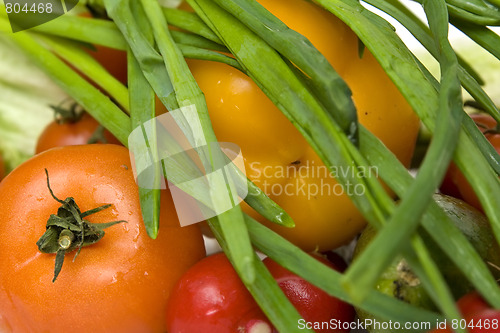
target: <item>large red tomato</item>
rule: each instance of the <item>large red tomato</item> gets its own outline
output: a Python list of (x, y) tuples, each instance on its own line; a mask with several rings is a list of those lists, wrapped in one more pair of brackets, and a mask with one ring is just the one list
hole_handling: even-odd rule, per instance
[[(197, 226), (180, 227), (169, 192), (162, 192), (160, 231), (156, 241), (148, 237), (141, 217), (138, 190), (132, 171), (128, 150), (122, 146), (96, 144), (54, 148), (37, 155), (15, 169), (0, 184), (0, 273), (0, 327), (3, 333), (48, 332), (121, 332), (139, 333), (165, 332), (164, 314), (171, 289), (179, 277), (191, 266), (206, 255), (202, 236)], [(40, 253), (36, 243), (46, 230), (46, 224), (51, 214), (56, 214), (61, 204), (52, 197), (48, 190), (45, 168), (49, 173), (50, 186), (55, 196), (62, 200), (72, 196), (82, 212), (107, 204), (112, 206), (84, 218), (90, 222), (99, 223), (123, 220), (128, 222), (116, 224), (106, 229), (104, 237), (95, 244), (84, 247), (73, 262), (76, 251), (68, 253), (57, 280), (53, 283), (55, 254)]]
[[(312, 328), (316, 333), (346, 333), (350, 331), (351, 323), (354, 319), (355, 313), (353, 306), (334, 297), (300, 277), (284, 268), (268, 257), (263, 261), (285, 294), (303, 318), (300, 323), (300, 327)], [(339, 270), (343, 266), (337, 267), (331, 262), (319, 256), (313, 255), (317, 259), (334, 270)], [(323, 325), (320, 323), (329, 323), (329, 325)]]
[(452, 333), (456, 329), (461, 328), (470, 333), (489, 333), (500, 332), (500, 310), (491, 308), (491, 307), (477, 292), (473, 291), (463, 296), (457, 301), (457, 305), (463, 317), (462, 319), (447, 320), (447, 323), (441, 322), (439, 328), (435, 328), (431, 333)]
[[(247, 290), (224, 253), (220, 253), (204, 258), (186, 272), (175, 287), (168, 305), (166, 317), (168, 333), (214, 332), (221, 333), (272, 333), (276, 331)], [(285, 269), (269, 258), (265, 258), (264, 263), (285, 294), (304, 319), (298, 322), (299, 327), (308, 327), (313, 326), (315, 332), (348, 332), (348, 327), (354, 318), (354, 307), (335, 298), (296, 275)], [(332, 323), (330, 327), (322, 329), (315, 326), (322, 322)], [(325, 259), (318, 259), (333, 269), (338, 269)]]

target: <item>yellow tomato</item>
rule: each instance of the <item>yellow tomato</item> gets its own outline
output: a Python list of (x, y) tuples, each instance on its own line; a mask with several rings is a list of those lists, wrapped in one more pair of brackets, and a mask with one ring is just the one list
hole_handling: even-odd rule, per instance
[[(266, 221), (245, 205), (246, 211), (291, 241), (306, 250), (322, 250), (333, 249), (350, 241), (366, 224), (346, 193), (358, 195), (364, 190), (360, 188), (341, 188), (309, 145), (292, 124), (266, 96), (248, 76), (226, 65), (207, 61), (190, 60), (189, 64), (195, 78), (206, 97), (210, 115), (218, 140), (232, 142), (240, 146), (245, 160), (247, 176), (288, 212), (297, 224), (293, 229), (281, 227)], [(319, 51), (323, 54), (351, 88), (360, 122), (382, 140), (406, 166), (410, 162), (419, 126), (418, 118), (386, 74), (367, 49), (359, 59), (358, 50), (358, 38), (347, 26), (333, 15), (310, 2), (302, 0), (259, 0), (259, 2), (291, 28), (306, 36)], [(342, 172), (357, 172), (354, 170), (338, 170), (332, 165), (333, 176)]]

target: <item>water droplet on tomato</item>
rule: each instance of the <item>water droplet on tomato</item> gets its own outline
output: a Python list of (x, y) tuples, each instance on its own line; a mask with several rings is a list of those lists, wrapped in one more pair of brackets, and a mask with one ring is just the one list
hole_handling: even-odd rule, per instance
[(12, 333), (13, 331), (11, 326), (6, 318), (4, 318), (0, 313), (0, 332), (5, 333)]
[(140, 236), (140, 224), (136, 224), (135, 227), (135, 234), (132, 241), (137, 242)]

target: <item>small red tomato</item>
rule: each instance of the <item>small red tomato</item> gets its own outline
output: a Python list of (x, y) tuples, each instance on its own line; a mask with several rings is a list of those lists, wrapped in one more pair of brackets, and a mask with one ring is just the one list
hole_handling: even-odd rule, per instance
[(444, 178), (440, 187), (440, 192), (443, 194), (459, 199), (463, 199), (461, 195), (455, 180), (456, 175), (459, 171), (457, 166), (452, 162), (451, 162), (448, 168)]
[(326, 257), (326, 258), (333, 266), (336, 270), (343, 273), (347, 268), (348, 266), (346, 262), (342, 256), (337, 253), (332, 251), (328, 251), (328, 252), (322, 254)]
[[(495, 120), (490, 116), (485, 114), (472, 114), (471, 117), (479, 128), (485, 135), (488, 140), (496, 150), (496, 151), (500, 153), (500, 133), (497, 132), (497, 124)], [(452, 176), (456, 184), (461, 195), (466, 202), (478, 209), (482, 211), (482, 207), (480, 202), (472, 187), (467, 180), (463, 174), (457, 168), (455, 174)]]
[(171, 295), (168, 305), (166, 314), (167, 332), (172, 333), (212, 332), (223, 333), (230, 333), (273, 332), (271, 325), (239, 278), (231, 264), (224, 253), (219, 253), (203, 259), (189, 269), (181, 278)]
[[(315, 332), (319, 333), (340, 332), (349, 332), (350, 328), (340, 329), (354, 320), (355, 312), (354, 308), (350, 305), (336, 298), (331, 296), (324, 291), (284, 268), (270, 258), (266, 258), (263, 262), (276, 280), (287, 297), (295, 307), (307, 323), (311, 324)], [(334, 324), (327, 328), (315, 327), (315, 324), (320, 325), (323, 323), (331, 323), (333, 319), (339, 328), (335, 329)], [(338, 270), (332, 263), (320, 257), (315, 257), (320, 261), (332, 268)]]
[[(76, 118), (67, 118), (51, 122), (44, 130), (38, 139), (37, 145), (35, 151), (36, 154), (54, 147), (76, 145), (81, 145), (89, 143), (102, 143), (121, 144), (110, 132), (99, 127), (99, 123), (87, 113), (85, 111), (83, 114), (74, 116)], [(90, 142), (92, 138), (96, 138), (95, 142)], [(97, 132), (102, 129), (102, 133)]]
[(470, 330), (471, 333), (485, 333), (500, 332), (500, 310), (496, 309), (487, 309), (477, 313), (474, 315), (467, 318), (468, 323), (473, 326)]
[(477, 292), (473, 291), (463, 296), (457, 301), (457, 305), (461, 313), (465, 315), (471, 315), (491, 308), (489, 305)]
[(456, 325), (466, 329), (467, 332), (472, 333), (489, 333), (500, 332), (500, 309), (492, 309), (491, 307), (477, 292), (473, 291), (463, 296), (457, 301), (457, 305), (463, 317), (463, 320), (453, 321), (445, 328), (435, 329), (429, 332), (432, 333), (453, 333), (453, 325)]

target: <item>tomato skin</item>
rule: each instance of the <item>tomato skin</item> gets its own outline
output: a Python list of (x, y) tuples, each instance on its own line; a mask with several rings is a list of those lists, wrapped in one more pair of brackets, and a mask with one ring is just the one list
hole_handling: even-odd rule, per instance
[[(470, 331), (472, 333), (483, 333), (500, 332), (500, 310), (494, 309), (487, 309), (470, 316), (468, 319), (475, 325)], [(490, 323), (490, 327), (484, 326), (485, 321), (486, 322)], [(496, 323), (496, 326), (495, 330), (492, 326), (491, 327), (492, 323)], [(481, 322), (483, 326), (481, 328), (478, 323)]]
[(224, 333), (231, 333), (240, 332), (240, 328), (245, 327), (245, 323), (253, 319), (268, 321), (240, 279), (224, 253), (217, 253), (200, 261), (184, 274), (174, 289), (168, 304), (166, 314), (167, 332), (172, 333), (211, 332)]
[(336, 270), (342, 273), (344, 273), (348, 266), (346, 262), (342, 256), (335, 252), (330, 251), (328, 252), (323, 254), (326, 259), (332, 264), (335, 269)]
[(459, 309), (462, 314), (472, 315), (490, 308), (489, 304), (475, 291), (473, 291), (463, 296), (457, 301), (457, 305)]
[[(466, 178), (463, 174), (459, 169), (455, 167), (455, 169), (451, 171), (450, 177), (452, 178), (456, 185), (458, 189), (460, 194), (466, 202), (478, 209), (483, 210), (480, 202), (472, 187)], [(497, 152), (500, 153), (500, 133), (484, 133), (488, 131), (495, 131), (497, 124), (493, 117), (486, 114), (473, 114), (469, 116), (474, 120), (474, 121), (478, 127), (485, 135), (486, 139), (490, 142)]]
[[(51, 122), (44, 130), (39, 137), (37, 143), (35, 150), (36, 154), (54, 147), (73, 145), (83, 145), (88, 143), (89, 139), (91, 139), (97, 129), (98, 129), (99, 123), (87, 113), (85, 113), (75, 122), (70, 122), (68, 121), (60, 123), (56, 121)], [(104, 137), (109, 144), (121, 144), (109, 131), (105, 130), (104, 133)]]
[(454, 164), (456, 163), (451, 162), (447, 170), (444, 178), (442, 183), (440, 187), (440, 192), (446, 195), (448, 195), (458, 199), (463, 199), (463, 198), (457, 185), (456, 182), (455, 178), (458, 171), (458, 167)]
[[(457, 301), (457, 305), (465, 320), (474, 326), (468, 330), (473, 333), (481, 333), (500, 332), (500, 310), (491, 308), (491, 306), (476, 292), (474, 291), (465, 295)], [(496, 328), (484, 326), (485, 322), (493, 323), (493, 321), (496, 321)]]
[[(200, 230), (195, 226), (180, 228), (168, 192), (162, 193), (161, 228), (157, 239), (153, 240), (148, 237), (142, 222), (137, 186), (133, 176), (128, 150), (122, 146), (96, 144), (55, 148), (37, 155), (16, 168), (0, 184), (0, 237), (8, 241), (0, 242), (2, 257), (0, 264), (0, 327), (11, 328), (5, 333), (44, 332), (67, 332), (69, 328), (74, 332), (165, 332), (164, 311), (171, 289), (179, 277), (191, 266), (206, 255)], [(55, 254), (40, 254), (35, 243), (44, 232), (48, 216), (55, 213), (60, 205), (49, 194), (44, 168), (48, 170), (51, 188), (56, 196), (63, 200), (69, 196), (74, 197), (82, 212), (109, 203), (112, 207), (87, 217), (89, 221), (97, 223), (124, 220), (128, 222), (115, 225), (107, 229), (102, 240), (95, 244), (82, 249), (76, 260), (72, 261), (75, 251), (68, 254), (56, 282), (52, 283)]]
[[(249, 323), (256, 321), (267, 323), (269, 330), (275, 330), (237, 275), (234, 269), (224, 253), (217, 253), (200, 261), (184, 274), (174, 289), (168, 304), (166, 318), (168, 333), (212, 332), (225, 333), (244, 332)], [(282, 267), (270, 258), (266, 258), (263, 262), (276, 280), (282, 290), (306, 321), (311, 322), (324, 322), (336, 319), (341, 322), (351, 322), (354, 318), (354, 308), (350, 305), (330, 296), (325, 292)], [(333, 269), (338, 268), (325, 259), (313, 256)], [(316, 332), (347, 332), (350, 330), (319, 330)]]
[[(166, 315), (167, 329), (169, 333), (212, 332), (224, 333), (245, 332), (245, 328), (253, 321), (259, 321), (268, 324), (268, 330), (275, 330), (258, 306), (240, 279), (224, 253), (218, 253), (201, 260), (183, 275), (174, 289), (168, 304)], [(285, 294), (303, 317), (310, 322), (328, 321), (333, 318), (343, 322), (351, 322), (354, 318), (354, 311), (353, 307), (333, 297), (277, 264), (268, 257), (263, 262), (276, 280)], [(332, 268), (337, 269), (334, 265), (323, 259), (318, 257), (318, 259)], [(316, 332), (349, 332), (338, 330), (320, 330)]]
[[(324, 291), (286, 269), (268, 257), (263, 260), (264, 263), (278, 283), (280, 287), (291, 302), (306, 322), (312, 323), (329, 322), (333, 319), (337, 319), (337, 323), (349, 323), (354, 320), (355, 312), (354, 308), (349, 304), (329, 295)], [(314, 331), (320, 333), (337, 332), (347, 333), (351, 329), (326, 329), (317, 329)], [(333, 269), (340, 270), (330, 262), (320, 257), (314, 255), (312, 256)]]
[[(468, 325), (466, 331), (472, 333), (483, 333), (500, 332), (500, 310), (496, 309), (492, 309), (490, 305), (475, 291), (473, 291), (460, 298), (456, 303), (465, 321)], [(445, 333), (453, 333), (454, 331), (449, 326), (445, 328), (435, 329), (429, 332), (432, 333), (436, 333), (440, 332)]]
[[(365, 225), (365, 220), (345, 193), (335, 194), (334, 190), (338, 184), (331, 176), (316, 176), (325, 170), (324, 164), (293, 125), (266, 96), (250, 78), (227, 65), (197, 60), (189, 60), (188, 64), (198, 84), (205, 95), (215, 133), (220, 141), (237, 143), (240, 147), (244, 158), (247, 176), (268, 195), (287, 211), (295, 222), (295, 228), (281, 227), (267, 221), (243, 203), (243, 209), (264, 224), (306, 251), (326, 251), (348, 243)], [(259, 2), (290, 27), (307, 37), (351, 87), (360, 122), (381, 139), (399, 158), (405, 165), (409, 165), (419, 128), (418, 118), (372, 55), (366, 50), (362, 59), (358, 58), (358, 38), (344, 23), (312, 2), (301, 0), (259, 0)], [(284, 174), (279, 171), (292, 169), (303, 170), (299, 173)], [(312, 193), (317, 189), (319, 193)]]

